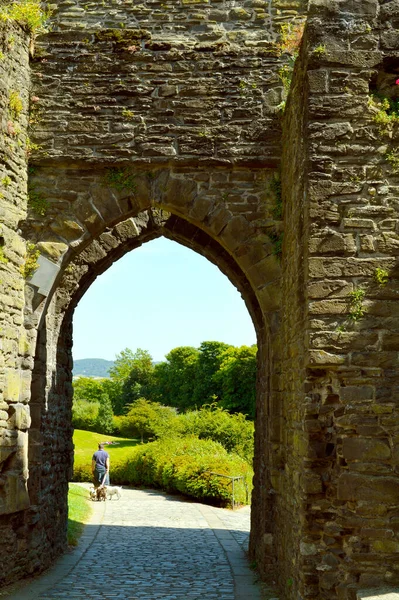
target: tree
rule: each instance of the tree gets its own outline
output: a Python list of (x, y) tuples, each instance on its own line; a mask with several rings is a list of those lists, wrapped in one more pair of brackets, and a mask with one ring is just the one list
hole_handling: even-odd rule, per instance
[(97, 433), (112, 434), (114, 428), (113, 421), (113, 414), (111, 402), (107, 394), (102, 392), (100, 399), (100, 404), (97, 418), (95, 424)]
[(181, 410), (185, 410), (194, 406), (194, 395), (196, 375), (199, 354), (198, 350), (192, 347), (183, 346), (171, 350), (166, 356), (166, 362), (159, 363), (155, 366), (154, 375), (154, 381), (152, 391), (152, 397), (166, 405), (176, 407)]
[(207, 341), (200, 344), (198, 362), (196, 372), (195, 388), (194, 395), (194, 405), (199, 407), (205, 404), (211, 404), (216, 401), (221, 397), (221, 386), (220, 382), (214, 379), (214, 375), (219, 369), (223, 359), (223, 355), (224, 351), (231, 347), (226, 343), (214, 341)]
[(223, 352), (222, 359), (218, 372), (214, 374), (214, 379), (220, 386), (221, 394), (220, 405), (224, 408), (233, 413), (240, 412), (249, 416), (252, 420), (255, 415), (256, 393), (256, 383), (257, 363), (256, 359), (257, 351), (256, 345), (250, 347), (246, 346), (236, 347), (230, 347)]
[(103, 392), (103, 387), (104, 379), (96, 379), (89, 377), (79, 377), (73, 381), (74, 401), (85, 400), (89, 402), (99, 402), (100, 397)]
[(106, 383), (105, 386), (111, 399), (114, 412), (117, 415), (122, 415), (127, 405), (140, 397), (148, 394), (154, 368), (151, 355), (146, 350), (138, 349), (134, 352), (130, 349), (126, 347), (116, 358), (113, 367), (110, 368), (110, 383)]
[(144, 398), (139, 398), (132, 403), (128, 408), (126, 416), (122, 417), (120, 427), (121, 434), (127, 437), (140, 437), (142, 442), (150, 437), (158, 437), (165, 429), (165, 423), (161, 423), (167, 419), (173, 419), (175, 416), (175, 412), (168, 407), (163, 406), (158, 403), (151, 402)]
[(152, 357), (148, 351), (138, 348), (132, 356), (130, 370), (128, 375), (124, 381), (123, 386), (123, 398), (125, 406), (133, 402), (139, 398), (148, 397), (153, 378), (154, 368)]
[(98, 401), (77, 400), (74, 397), (72, 409), (72, 424), (74, 428), (89, 431), (96, 431), (96, 425), (100, 404)]

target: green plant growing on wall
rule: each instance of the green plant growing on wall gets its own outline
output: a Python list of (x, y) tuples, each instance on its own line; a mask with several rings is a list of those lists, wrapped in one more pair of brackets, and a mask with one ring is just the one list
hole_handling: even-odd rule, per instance
[(0, 182), (6, 189), (12, 183), (12, 179), (7, 175), (3, 177), (2, 178)]
[(319, 45), (315, 47), (312, 51), (313, 56), (319, 58), (325, 54), (326, 54), (326, 46), (323, 44), (319, 44)]
[(4, 254), (4, 250), (3, 247), (0, 246), (0, 263), (2, 264), (6, 264), (8, 263), (8, 259), (6, 258)]
[(299, 54), (299, 50), (304, 30), (304, 22), (291, 22), (291, 23), (282, 24), (279, 43), (277, 45), (277, 51), (279, 56), (285, 55), (289, 55), (288, 63), (284, 65), (279, 69), (278, 74), (283, 86), (283, 101), (279, 104), (278, 109), (284, 112), (287, 98), (290, 90), (295, 62)]
[(239, 87), (240, 95), (243, 97), (249, 95), (251, 89), (257, 89), (257, 85), (255, 82), (249, 83), (249, 82), (245, 80), (241, 80), (239, 83)]
[(3, 61), (5, 58), (5, 56), (3, 52), (1, 50), (0, 53), (0, 61)]
[(28, 189), (28, 204), (32, 209), (36, 213), (41, 216), (45, 216), (49, 208), (49, 204), (47, 200), (31, 186)]
[(105, 177), (105, 182), (109, 187), (113, 187), (119, 191), (129, 191), (134, 194), (136, 187), (135, 176), (132, 172), (125, 168), (111, 168), (106, 172)]
[(282, 192), (282, 186), (280, 173), (275, 173), (272, 178), (270, 184), (270, 190), (274, 193), (275, 197), (275, 205), (272, 211), (272, 215), (275, 220), (282, 220), (283, 215)]
[(25, 279), (30, 279), (39, 266), (38, 259), (40, 255), (40, 252), (34, 244), (28, 241), (26, 249), (26, 256), (25, 261), (21, 268), (21, 272)]
[(124, 108), (122, 111), (122, 115), (126, 120), (131, 121), (134, 119), (134, 112), (131, 110)]
[(293, 21), (291, 22), (282, 24), (280, 32), (280, 40), (277, 45), (278, 52), (280, 55), (285, 54), (289, 54), (295, 61), (299, 53), (299, 49), (304, 30), (304, 21)]
[(399, 99), (390, 98), (376, 94), (369, 96), (368, 105), (373, 111), (373, 120), (377, 125), (380, 133), (385, 134), (392, 130), (394, 124), (399, 123)]
[(26, 137), (25, 149), (26, 155), (29, 157), (32, 153), (37, 151), (41, 149), (43, 147), (39, 144), (37, 144), (31, 141), (31, 140), (28, 135), (27, 139)]
[(281, 259), (282, 253), (283, 237), (283, 233), (280, 233), (275, 230), (269, 233), (268, 234), (270, 239), (273, 245), (273, 253), (277, 258)]
[(385, 156), (387, 160), (391, 165), (392, 171), (394, 173), (399, 173), (399, 149), (393, 149), (385, 155)]
[(348, 294), (350, 298), (350, 303), (349, 318), (355, 322), (359, 320), (363, 317), (365, 310), (363, 303), (365, 296), (365, 290), (359, 287)]
[(51, 14), (51, 10), (47, 8), (43, 8), (43, 3), (39, 0), (12, 0), (10, 3), (0, 8), (0, 21), (15, 21), (17, 22), (30, 33), (35, 35), (46, 31), (46, 24)]
[(388, 281), (389, 281), (389, 276), (388, 272), (384, 269), (379, 267), (377, 267), (374, 273), (374, 279), (378, 284), (380, 287), (387, 285)]
[(11, 116), (14, 120), (18, 119), (23, 109), (23, 104), (22, 100), (18, 91), (14, 90), (11, 90), (9, 96), (9, 102), (8, 104)]

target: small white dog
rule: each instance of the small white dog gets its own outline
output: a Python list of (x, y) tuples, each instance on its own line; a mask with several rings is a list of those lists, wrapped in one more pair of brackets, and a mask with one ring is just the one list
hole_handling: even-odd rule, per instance
[(89, 489), (89, 494), (90, 498), (92, 501), (97, 499), (97, 495), (96, 490), (94, 486), (91, 486)]
[(114, 496), (116, 496), (118, 500), (120, 499), (122, 490), (122, 487), (118, 486), (106, 486), (106, 493), (109, 500)]

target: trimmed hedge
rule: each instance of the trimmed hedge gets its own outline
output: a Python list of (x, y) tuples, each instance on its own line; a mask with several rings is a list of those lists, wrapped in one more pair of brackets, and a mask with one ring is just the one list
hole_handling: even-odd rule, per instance
[[(213, 473), (230, 476), (244, 476), (244, 481), (235, 481), (235, 501), (246, 505), (250, 500), (253, 472), (249, 464), (237, 455), (228, 453), (220, 443), (209, 440), (201, 440), (196, 437), (186, 437), (174, 439), (164, 439), (134, 447), (128, 459), (123, 462), (111, 463), (111, 479), (113, 483), (160, 488), (168, 492), (179, 493), (221, 506), (231, 505), (232, 491), (231, 479), (217, 476)], [(91, 479), (90, 465), (86, 465), (74, 470), (74, 481), (86, 481)]]

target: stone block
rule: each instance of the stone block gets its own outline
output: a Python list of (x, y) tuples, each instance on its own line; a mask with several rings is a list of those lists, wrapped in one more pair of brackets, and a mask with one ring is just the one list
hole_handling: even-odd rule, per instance
[(321, 476), (317, 472), (307, 471), (301, 475), (301, 482), (302, 488), (304, 493), (309, 494), (318, 494), (322, 492), (323, 488)]
[(29, 429), (31, 422), (30, 414), (30, 410), (28, 405), (20, 404), (11, 404), (9, 410), (9, 425), (14, 428), (20, 430), (25, 430)]
[(3, 493), (0, 497), (0, 514), (11, 514), (29, 508), (30, 502), (27, 486), (27, 482), (17, 473), (8, 472), (4, 475), (5, 481), (3, 489)]
[(78, 222), (77, 223), (73, 216), (70, 217), (60, 217), (51, 223), (50, 227), (53, 232), (68, 242), (70, 242), (81, 238), (84, 233), (84, 230)]
[(8, 402), (18, 402), (19, 400), (21, 388), (21, 376), (19, 371), (13, 370), (6, 370), (5, 380), (4, 395), (4, 400)]
[(234, 252), (237, 248), (239, 246), (247, 241), (251, 234), (252, 230), (248, 222), (244, 217), (240, 216), (236, 216), (231, 219), (227, 224), (223, 231), (221, 232), (220, 236), (230, 253)]
[(357, 386), (348, 386), (340, 388), (340, 396), (343, 402), (348, 402), (372, 400), (375, 394), (375, 390), (373, 386), (364, 386), (361, 385)]
[(338, 479), (338, 499), (341, 500), (355, 502), (364, 502), (379, 503), (389, 506), (399, 505), (399, 480), (393, 477), (377, 476), (371, 476), (364, 474), (358, 474), (346, 472), (341, 474)]
[(172, 177), (170, 177), (165, 185), (161, 201), (163, 205), (167, 206), (175, 207), (181, 210), (183, 206), (190, 205), (197, 195), (197, 182), (187, 179), (179, 179)]
[(383, 461), (391, 458), (391, 450), (388, 443), (386, 441), (379, 439), (355, 437), (344, 437), (342, 445), (342, 453), (344, 458), (349, 461), (353, 460), (362, 461)]

